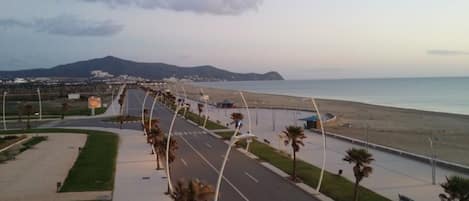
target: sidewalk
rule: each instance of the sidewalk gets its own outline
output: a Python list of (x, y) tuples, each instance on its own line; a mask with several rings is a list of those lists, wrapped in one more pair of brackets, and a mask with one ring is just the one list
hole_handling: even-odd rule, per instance
[[(374, 169), (373, 173), (369, 178), (365, 178), (361, 184), (366, 187), (392, 200), (398, 200), (398, 193), (407, 196), (417, 201), (439, 201), (438, 195), (444, 191), (439, 185), (431, 185), (431, 167), (429, 163), (424, 163), (378, 150), (369, 149), (375, 159), (372, 165)], [(271, 146), (275, 148), (291, 154), (291, 147), (285, 146), (278, 136), (287, 125), (303, 125), (303, 122), (296, 120), (313, 114), (308, 112), (288, 110), (250, 109), (253, 134), (258, 135), (258, 140), (262, 142), (265, 140), (269, 141)], [(365, 148), (357, 145), (337, 139), (328, 137), (326, 145), (326, 169), (334, 174), (340, 169), (344, 170), (343, 176), (354, 182), (354, 177), (352, 171), (352, 166), (342, 160), (347, 149), (354, 147)], [(322, 136), (305, 130), (307, 137), (304, 141), (305, 145), (297, 155), (301, 159), (317, 166), (321, 168), (322, 162)], [(246, 110), (241, 108), (231, 109), (220, 109), (210, 106), (208, 110), (211, 121), (219, 120), (222, 124), (231, 123), (230, 114), (234, 112), (241, 112), (244, 116), (242, 132), (246, 132), (249, 126), (248, 118)], [(437, 167), (437, 175), (436, 179), (437, 183), (444, 182), (446, 176), (463, 174), (444, 168)], [(187, 101), (191, 103), (191, 108), (197, 108), (196, 103), (192, 101)]]
[(91, 127), (72, 127), (78, 129), (86, 129), (106, 131), (115, 133), (119, 135), (119, 146), (116, 167), (113, 197), (112, 201), (129, 201), (133, 200), (146, 201), (171, 201), (171, 198), (164, 194), (167, 189), (167, 182), (164, 169), (157, 172), (154, 155), (150, 155), (150, 146), (146, 144), (146, 140), (141, 131), (122, 129)]

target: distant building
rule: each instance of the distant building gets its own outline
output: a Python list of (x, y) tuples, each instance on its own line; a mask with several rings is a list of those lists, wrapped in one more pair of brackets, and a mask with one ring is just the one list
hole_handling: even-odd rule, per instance
[(26, 79), (22, 78), (15, 78), (15, 80), (13, 81), (15, 84), (28, 83), (28, 81)]
[(72, 93), (68, 94), (68, 99), (71, 100), (76, 100), (80, 99), (80, 94), (78, 93)]
[(107, 72), (99, 70), (95, 70), (90, 72), (93, 77), (98, 78), (108, 78), (113, 77), (115, 76)]

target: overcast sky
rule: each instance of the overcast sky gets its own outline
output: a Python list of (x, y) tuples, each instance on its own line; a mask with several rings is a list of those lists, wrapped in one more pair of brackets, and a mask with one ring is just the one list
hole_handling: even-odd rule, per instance
[(137, 61), (160, 62), (186, 66), (203, 65), (207, 64), (238, 72), (255, 72), (278, 71), (288, 79), (434, 76), (469, 76), (469, 0), (305, 0), (95, 0), (2, 0), (0, 4), (0, 70), (10, 70), (45, 67), (109, 55)]

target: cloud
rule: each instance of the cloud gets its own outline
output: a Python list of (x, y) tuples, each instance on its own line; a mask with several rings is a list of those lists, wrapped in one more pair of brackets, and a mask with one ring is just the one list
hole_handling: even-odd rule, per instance
[(10, 28), (11, 27), (19, 27), (32, 29), (38, 32), (44, 32), (50, 34), (70, 36), (109, 36), (114, 35), (122, 31), (123, 27), (122, 25), (116, 24), (110, 20), (100, 21), (87, 20), (81, 19), (75, 16), (67, 15), (62, 15), (57, 17), (49, 18), (39, 18), (34, 20), (30, 22), (27, 22), (15, 19), (0, 19), (0, 27)]
[(427, 54), (431, 55), (446, 56), (454, 56), (465, 55), (469, 55), (469, 52), (467, 51), (448, 50), (439, 49), (435, 49), (433, 50), (429, 50), (428, 49)]
[(81, 0), (79, 1), (92, 2), (99, 2), (107, 4), (112, 7), (120, 5), (125, 6), (129, 6), (134, 5), (146, 9), (165, 9), (177, 11), (189, 11), (197, 13), (205, 13), (219, 15), (238, 15), (248, 10), (256, 10), (263, 0)]

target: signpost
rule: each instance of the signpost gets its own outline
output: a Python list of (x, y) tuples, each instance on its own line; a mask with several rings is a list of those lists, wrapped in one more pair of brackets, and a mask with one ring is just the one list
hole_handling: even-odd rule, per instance
[(91, 115), (94, 116), (95, 116), (95, 110), (96, 108), (100, 108), (102, 107), (101, 98), (96, 96), (90, 96), (88, 99), (88, 108), (91, 109)]

